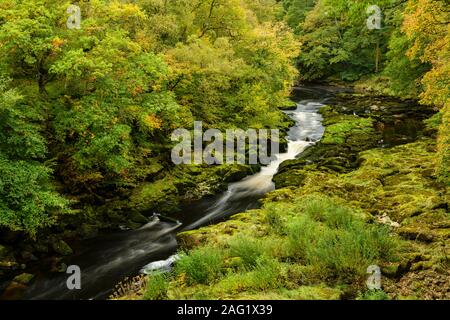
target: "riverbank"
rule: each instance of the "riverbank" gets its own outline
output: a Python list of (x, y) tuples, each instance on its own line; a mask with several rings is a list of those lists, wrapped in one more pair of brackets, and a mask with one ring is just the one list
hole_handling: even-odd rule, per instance
[[(0, 299), (9, 299), (32, 298), (43, 294), (43, 298), (73, 298), (71, 294), (65, 296), (64, 278), (67, 266), (71, 264), (83, 265), (85, 269), (94, 269), (101, 266), (108, 267), (109, 260), (119, 259), (121, 247), (128, 246), (138, 239), (143, 242), (140, 254), (136, 254), (136, 245), (132, 245), (124, 260), (132, 264), (112, 267), (118, 273), (117, 278), (99, 286), (101, 292), (120, 279), (130, 274), (135, 274), (141, 265), (159, 254), (153, 255), (157, 248), (144, 248), (146, 241), (154, 242), (154, 246), (167, 246), (167, 253), (172, 249), (172, 241), (164, 238), (178, 226), (175, 220), (188, 221), (192, 219), (185, 210), (194, 204), (213, 197), (225, 190), (229, 184), (240, 180), (259, 171), (261, 166), (253, 165), (183, 165), (175, 166), (171, 163), (163, 162), (145, 168), (143, 182), (102, 192), (102, 197), (84, 194), (77, 197), (74, 206), (75, 215), (67, 216), (60, 220), (57, 227), (44, 229), (34, 238), (28, 237), (19, 232), (0, 231)], [(283, 124), (280, 128), (280, 151), (287, 150), (286, 134), (293, 121), (280, 111)], [(94, 288), (78, 298), (89, 298), (97, 295)], [(154, 214), (163, 216), (161, 223), (155, 223)], [(113, 244), (108, 245), (109, 240), (119, 248), (112, 248)], [(144, 234), (140, 232), (143, 228), (148, 231)], [(52, 292), (57, 286), (61, 291)], [(163, 256), (166, 249), (160, 249)], [(98, 260), (98, 254), (104, 257)], [(128, 260), (137, 260), (134, 264)], [(167, 228), (165, 232), (160, 231)]]
[[(274, 180), (278, 189), (266, 195), (263, 208), (235, 215), (229, 221), (177, 235), (186, 252), (171, 276), (161, 275), (148, 276), (141, 286), (134, 287), (124, 284), (117, 299), (198, 299), (202, 298), (215, 299), (450, 299), (449, 260), (450, 239), (449, 190), (436, 179), (436, 127), (431, 120), (426, 127), (418, 124), (433, 112), (406, 104), (401, 108), (399, 102), (368, 99), (361, 95), (341, 95), (333, 105), (322, 109), (326, 131), (322, 140), (302, 154), (298, 159), (284, 162)], [(365, 282), (367, 278), (366, 269), (369, 265), (379, 265), (382, 273), (381, 290), (368, 291)], [(367, 102), (360, 104), (354, 103), (358, 100)]]

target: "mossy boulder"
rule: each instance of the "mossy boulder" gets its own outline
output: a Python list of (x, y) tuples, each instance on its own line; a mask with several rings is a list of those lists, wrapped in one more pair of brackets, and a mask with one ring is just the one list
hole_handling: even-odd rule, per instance
[(265, 205), (265, 203), (278, 202), (291, 201), (295, 198), (295, 193), (292, 187), (288, 188), (284, 188), (275, 190), (266, 194), (262, 201)]
[(6, 258), (8, 255), (9, 257), (10, 251), (11, 251), (9, 247), (5, 246), (0, 244), (0, 260)]
[(334, 107), (326, 106), (320, 110), (324, 117), (325, 132), (322, 140), (306, 149), (297, 159), (285, 161), (281, 164), (278, 173), (274, 176), (274, 181), (277, 188), (281, 188), (289, 186), (303, 186), (307, 172), (314, 171), (330, 171), (340, 173), (346, 173), (355, 169), (359, 166), (358, 155), (360, 152), (377, 146), (382, 137), (380, 133), (374, 129), (374, 119), (343, 114), (339, 113)]
[(13, 260), (0, 260), (0, 270), (15, 270), (21, 268), (21, 265), (17, 262)]
[(144, 224), (148, 222), (150, 220), (143, 215), (137, 211), (132, 211), (129, 216), (129, 218), (132, 222), (140, 224)]
[(291, 186), (301, 187), (304, 183), (305, 178), (306, 174), (305, 170), (301, 169), (295, 169), (293, 170), (288, 170), (280, 173), (274, 176), (273, 181), (275, 184), (276, 188), (283, 188)]
[(79, 235), (84, 239), (91, 239), (97, 236), (98, 234), (98, 230), (97, 226), (88, 224), (84, 223), (86, 224), (82, 224), (79, 229)]
[(134, 190), (130, 198), (130, 207), (141, 212), (145, 212), (156, 211), (160, 213), (164, 213), (176, 211), (178, 209), (179, 201), (178, 190), (170, 179), (164, 179), (149, 183), (144, 183)]
[(368, 143), (369, 148), (373, 143), (373, 136), (377, 134), (374, 129), (374, 121), (369, 118), (362, 118), (355, 116), (347, 116), (343, 117), (339, 117), (339, 121), (326, 127), (325, 133), (321, 143), (326, 145), (343, 144), (347, 144), (362, 149), (366, 148)]
[(184, 249), (191, 249), (207, 243), (214, 245), (219, 245), (224, 243), (237, 233), (243, 230), (247, 233), (258, 236), (264, 234), (264, 227), (260, 225), (259, 221), (260, 221), (264, 212), (258, 209), (256, 210), (249, 210), (245, 213), (234, 215), (228, 220), (224, 222), (208, 226), (198, 229), (184, 232), (177, 234), (177, 240), (180, 246)]
[(24, 285), (28, 285), (34, 278), (35, 276), (32, 274), (26, 273), (22, 273), (14, 278), (13, 281), (17, 282)]
[(52, 247), (55, 252), (61, 255), (66, 256), (71, 255), (73, 252), (72, 248), (64, 241), (62, 240), (55, 240), (57, 241), (53, 242)]

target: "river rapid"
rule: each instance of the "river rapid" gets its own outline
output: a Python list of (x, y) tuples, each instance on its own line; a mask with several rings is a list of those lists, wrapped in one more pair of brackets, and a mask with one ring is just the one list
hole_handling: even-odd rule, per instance
[(63, 273), (40, 275), (25, 294), (25, 299), (103, 299), (108, 297), (116, 284), (126, 277), (137, 275), (143, 267), (152, 262), (166, 259), (177, 251), (178, 247), (176, 236), (178, 232), (190, 230), (221, 221), (234, 214), (258, 207), (260, 199), (267, 193), (275, 189), (272, 180), (282, 162), (295, 158), (309, 146), (320, 140), (325, 130), (321, 123), (322, 117), (317, 111), (332, 98), (333, 93), (323, 88), (296, 88), (293, 98), (297, 105), (296, 109), (285, 111), (295, 122), (294, 126), (290, 128), (287, 139), (288, 143), (287, 151), (278, 155), (268, 166), (263, 167), (261, 171), (238, 182), (229, 184), (228, 189), (221, 194), (198, 201), (184, 208), (178, 222), (169, 220), (156, 216), (152, 217), (149, 223), (136, 230), (122, 231), (81, 242), (80, 248), (74, 256), (69, 259), (68, 264), (80, 266), (81, 272), (81, 290), (68, 290), (66, 280), (71, 275)]

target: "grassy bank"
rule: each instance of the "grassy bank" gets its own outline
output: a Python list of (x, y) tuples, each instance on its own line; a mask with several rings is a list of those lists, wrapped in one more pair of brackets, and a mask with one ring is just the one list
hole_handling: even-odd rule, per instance
[[(178, 236), (182, 248), (181, 259), (171, 273), (150, 275), (138, 290), (125, 290), (115, 298), (143, 299), (432, 299), (449, 298), (450, 243), (449, 190), (437, 177), (436, 138), (423, 136), (415, 142), (388, 148), (369, 148), (377, 134), (372, 130), (374, 123), (367, 119), (351, 119), (347, 116), (333, 114), (332, 110), (325, 109), (323, 113), (328, 126), (323, 141), (299, 159), (284, 164), (275, 179), (279, 189), (267, 195), (262, 208), (233, 216), (230, 220), (219, 224), (183, 233)], [(366, 289), (367, 269), (371, 265), (379, 265), (382, 273), (382, 289), (373, 291)], [(428, 131), (437, 130), (429, 122)]]

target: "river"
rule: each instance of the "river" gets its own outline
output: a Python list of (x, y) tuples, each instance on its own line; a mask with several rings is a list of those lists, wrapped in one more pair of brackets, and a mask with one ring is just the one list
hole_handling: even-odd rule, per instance
[(69, 275), (64, 273), (40, 275), (25, 294), (25, 299), (103, 299), (108, 297), (116, 284), (126, 277), (136, 275), (142, 267), (153, 261), (165, 259), (176, 252), (178, 247), (175, 234), (182, 231), (190, 230), (226, 219), (230, 215), (259, 207), (259, 199), (275, 188), (272, 178), (276, 174), (280, 164), (286, 160), (293, 159), (304, 151), (310, 145), (321, 139), (324, 132), (324, 128), (321, 123), (323, 117), (317, 112), (334, 94), (320, 86), (315, 88), (297, 88), (294, 93), (294, 99), (297, 103), (297, 108), (286, 112), (296, 123), (288, 132), (288, 144), (287, 151), (278, 155), (277, 158), (259, 172), (238, 182), (232, 183), (228, 186), (228, 190), (216, 196), (201, 200), (183, 208), (179, 223), (157, 217), (152, 217), (150, 222), (139, 229), (130, 231), (123, 231), (89, 240), (83, 241), (77, 253), (69, 259), (68, 264), (78, 265), (81, 269), (81, 290), (68, 290), (66, 284), (66, 280)]

